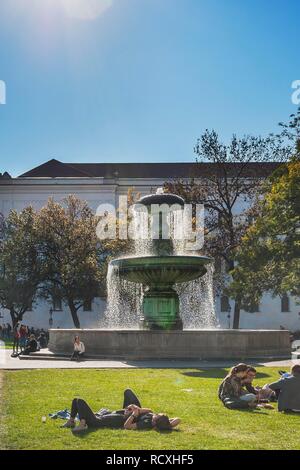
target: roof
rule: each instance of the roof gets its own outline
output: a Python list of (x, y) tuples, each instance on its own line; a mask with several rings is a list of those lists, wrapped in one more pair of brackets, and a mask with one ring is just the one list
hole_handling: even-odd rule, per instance
[[(19, 178), (51, 178), (62, 177), (85, 178), (95, 177), (112, 178), (178, 178), (199, 177), (218, 172), (218, 168), (216, 164), (203, 162), (167, 163), (64, 163), (54, 159), (52, 159), (39, 166), (34, 168), (19, 176)], [(248, 163), (245, 176), (259, 175), (263, 177), (269, 175), (277, 168), (279, 164), (275, 162), (265, 162), (261, 163)], [(228, 166), (234, 175), (238, 168), (242, 168), (240, 163), (229, 163)]]

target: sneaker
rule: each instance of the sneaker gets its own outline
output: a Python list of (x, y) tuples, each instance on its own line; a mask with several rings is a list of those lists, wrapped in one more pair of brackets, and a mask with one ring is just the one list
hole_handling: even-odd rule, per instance
[(75, 426), (75, 422), (70, 420), (68, 420), (65, 424), (60, 427), (63, 428), (74, 428)]
[(270, 409), (274, 410), (274, 406), (268, 403), (264, 403), (263, 402), (262, 407), (266, 409)]
[(278, 372), (280, 376), (284, 375), (286, 372), (287, 371), (279, 370)]
[(75, 433), (80, 433), (85, 432), (88, 428), (89, 427), (85, 424), (86, 425), (80, 425), (80, 424), (76, 427), (72, 428), (72, 432)]

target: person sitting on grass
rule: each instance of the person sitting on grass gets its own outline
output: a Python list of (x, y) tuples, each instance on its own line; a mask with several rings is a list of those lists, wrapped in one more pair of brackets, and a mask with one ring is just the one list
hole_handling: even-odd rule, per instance
[(248, 391), (246, 392), (256, 395), (257, 399), (260, 403), (266, 403), (270, 401), (277, 401), (275, 392), (274, 392), (268, 388), (270, 387), (266, 386), (262, 387), (258, 386), (253, 386), (253, 382), (255, 378), (257, 373), (256, 369), (252, 366), (248, 366), (247, 376), (243, 380), (242, 378), (242, 383), (243, 387)]
[(278, 395), (278, 411), (289, 412), (300, 412), (300, 363), (292, 366), (290, 375), (284, 373), (279, 380), (268, 385), (269, 389), (279, 394)]
[[(156, 414), (147, 408), (142, 408), (138, 399), (131, 389), (126, 389), (124, 393), (123, 409), (112, 412), (106, 409), (101, 409), (98, 413), (94, 413), (85, 401), (79, 398), (72, 401), (71, 414), (71, 418), (61, 427), (71, 428), (73, 433), (80, 433), (90, 428), (113, 428), (130, 430), (141, 429), (145, 429), (170, 430), (180, 423), (180, 418), (169, 419), (165, 414)], [(78, 415), (80, 421), (79, 425), (75, 428), (75, 417)]]
[(72, 360), (76, 360), (78, 361), (82, 358), (83, 358), (85, 351), (85, 346), (83, 342), (81, 341), (80, 340), (79, 336), (75, 336), (74, 341), (74, 348), (73, 353), (70, 359), (72, 362)]
[(259, 399), (255, 393), (248, 393), (243, 387), (243, 380), (246, 379), (249, 368), (247, 364), (241, 363), (231, 369), (229, 373), (222, 382), (219, 387), (218, 394), (219, 399), (223, 402), (224, 406), (230, 409), (251, 409), (263, 407), (270, 408), (274, 408), (270, 405), (266, 404), (258, 404)]

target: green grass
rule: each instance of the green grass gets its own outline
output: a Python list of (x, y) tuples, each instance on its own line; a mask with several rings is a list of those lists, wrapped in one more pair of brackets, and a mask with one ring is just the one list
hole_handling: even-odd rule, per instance
[[(220, 381), (226, 373), (224, 369), (204, 370), (195, 369), (187, 370), (152, 370), (125, 369), (127, 370), (49, 370), (5, 371), (3, 377), (2, 404), (0, 414), (0, 447), (7, 449), (172, 449), (190, 450), (199, 449), (300, 449), (300, 416), (279, 413), (275, 410), (239, 411), (226, 410), (217, 398), (217, 389)], [(159, 433), (155, 431), (96, 430), (81, 436), (73, 436), (69, 430), (58, 428), (64, 421), (47, 419), (46, 425), (41, 422), (42, 416), (60, 409), (69, 408), (73, 397), (84, 397), (95, 411), (104, 406), (113, 409), (119, 408), (122, 403), (122, 392), (125, 387), (130, 387), (137, 392), (144, 406), (182, 418), (182, 423), (179, 428), (171, 433)], [(257, 383), (262, 384), (278, 378), (277, 369), (267, 368), (260, 368)]]
[(4, 342), (2, 339), (0, 345), (2, 348), (4, 343), (4, 348), (7, 349), (12, 349), (13, 347), (13, 342), (10, 340), (5, 340)]

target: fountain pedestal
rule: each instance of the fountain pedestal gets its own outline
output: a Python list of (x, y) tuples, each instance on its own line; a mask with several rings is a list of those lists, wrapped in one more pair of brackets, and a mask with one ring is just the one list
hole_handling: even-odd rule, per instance
[(142, 320), (142, 324), (144, 328), (154, 330), (182, 330), (183, 326), (182, 321), (179, 315), (179, 300), (177, 292), (170, 286), (163, 289), (164, 290), (151, 287), (144, 293), (143, 300), (143, 309), (144, 317)]

